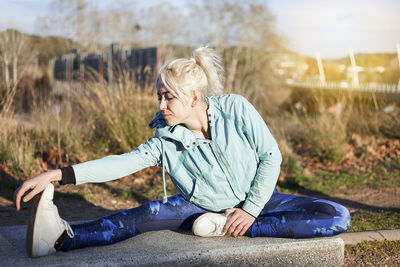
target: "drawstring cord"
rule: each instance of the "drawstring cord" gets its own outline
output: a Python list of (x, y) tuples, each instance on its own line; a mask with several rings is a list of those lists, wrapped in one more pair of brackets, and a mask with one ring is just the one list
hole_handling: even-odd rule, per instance
[(162, 149), (162, 171), (163, 183), (164, 195), (163, 200), (163, 204), (166, 204), (168, 199), (167, 196), (166, 188), (165, 173), (164, 156), (165, 156), (164, 147), (163, 141), (162, 143), (161, 141)]

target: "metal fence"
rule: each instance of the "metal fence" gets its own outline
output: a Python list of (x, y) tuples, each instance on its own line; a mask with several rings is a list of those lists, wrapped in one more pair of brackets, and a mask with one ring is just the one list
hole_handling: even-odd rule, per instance
[(332, 90), (352, 91), (357, 92), (369, 92), (373, 93), (394, 94), (400, 94), (400, 84), (394, 84), (372, 83), (368, 83), (356, 85), (346, 82), (299, 82), (291, 80), (287, 80), (285, 83), (287, 86), (297, 88), (311, 89)]

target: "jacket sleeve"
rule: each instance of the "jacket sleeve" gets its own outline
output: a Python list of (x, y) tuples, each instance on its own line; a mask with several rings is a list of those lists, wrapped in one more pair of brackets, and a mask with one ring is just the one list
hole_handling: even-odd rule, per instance
[(99, 183), (114, 180), (128, 175), (150, 166), (160, 166), (161, 152), (161, 140), (155, 137), (152, 137), (133, 151), (124, 154), (107, 156), (107, 157), (78, 164), (72, 166), (76, 180), (76, 185), (86, 183)]
[(244, 210), (253, 216), (257, 217), (271, 196), (275, 188), (280, 172), (280, 165), (282, 161), (282, 157), (279, 149), (277, 143), (270, 132), (266, 124), (261, 116), (257, 111), (246, 99), (242, 98), (242, 112), (243, 128), (246, 136), (257, 155), (259, 159), (257, 171), (250, 188), (242, 208)]

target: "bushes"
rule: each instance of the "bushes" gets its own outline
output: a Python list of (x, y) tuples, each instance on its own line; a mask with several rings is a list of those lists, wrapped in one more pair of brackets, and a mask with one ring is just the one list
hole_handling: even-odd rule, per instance
[(309, 152), (311, 156), (316, 156), (320, 158), (323, 163), (331, 162), (340, 163), (342, 162), (345, 151), (344, 150), (344, 145), (346, 142), (346, 126), (345, 122), (341, 121), (341, 118), (336, 117), (331, 114), (322, 113), (314, 116), (306, 116), (302, 118), (296, 118), (298, 127), (297, 133), (292, 133), (296, 141), (299, 144)]

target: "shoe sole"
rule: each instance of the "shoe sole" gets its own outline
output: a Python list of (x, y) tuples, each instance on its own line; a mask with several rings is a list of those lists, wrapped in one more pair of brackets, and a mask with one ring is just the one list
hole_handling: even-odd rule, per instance
[(30, 257), (35, 258), (33, 257), (38, 257), (35, 252), (34, 254), (33, 247), (33, 242), (35, 239), (35, 228), (36, 218), (39, 212), (40, 201), (41, 201), (43, 195), (47, 188), (44, 191), (38, 194), (31, 199), (29, 207), (29, 212), (28, 223), (26, 241), (26, 248), (28, 253)]

